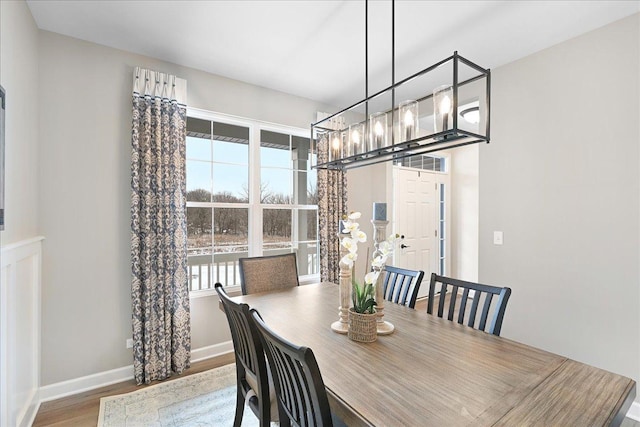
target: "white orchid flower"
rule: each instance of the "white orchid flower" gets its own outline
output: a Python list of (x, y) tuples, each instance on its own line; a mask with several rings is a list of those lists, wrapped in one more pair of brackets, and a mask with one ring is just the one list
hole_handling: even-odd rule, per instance
[(372, 284), (376, 283), (379, 275), (379, 272), (373, 271), (366, 274), (364, 280), (366, 284)]
[(351, 220), (355, 220), (360, 218), (361, 217), (361, 213), (359, 212), (353, 212), (349, 214), (348, 219)]
[(341, 241), (341, 245), (350, 252), (353, 253), (357, 252), (357, 241), (354, 239), (348, 237), (344, 237)]
[(340, 261), (340, 263), (352, 268), (354, 264), (354, 262), (357, 258), (357, 253), (353, 252), (350, 252), (344, 256)]
[(385, 256), (377, 256), (373, 259), (372, 263), (372, 267), (375, 268), (380, 268), (384, 267), (387, 257)]
[(387, 241), (384, 241), (380, 243), (378, 249), (383, 255), (387, 255), (391, 253), (393, 250), (393, 244)]
[(399, 239), (400, 235), (396, 233), (397, 234), (392, 234), (388, 237), (387, 242), (392, 243), (394, 243)]
[(358, 229), (351, 231), (351, 238), (356, 241), (359, 242), (366, 242), (367, 240), (367, 234), (362, 231)]
[(350, 221), (345, 221), (343, 225), (345, 227), (344, 228), (341, 233), (352, 233), (355, 231), (359, 230), (359, 225), (357, 222), (353, 222), (349, 220)]

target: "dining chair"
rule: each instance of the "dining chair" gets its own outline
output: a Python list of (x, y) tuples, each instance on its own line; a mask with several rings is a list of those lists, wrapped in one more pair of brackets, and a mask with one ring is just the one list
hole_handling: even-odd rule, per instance
[(251, 315), (262, 338), (275, 388), (276, 395), (278, 402), (280, 425), (284, 427), (295, 426), (320, 426), (331, 427), (335, 425), (344, 425), (339, 418), (332, 415), (323, 379), (313, 352), (310, 348), (293, 344), (273, 332), (265, 323), (257, 310), (251, 308)]
[(283, 289), (299, 285), (296, 255), (294, 252), (281, 255), (241, 258), (239, 260), (239, 265), (242, 295), (244, 295), (275, 290)]
[(269, 426), (271, 421), (278, 421), (278, 413), (277, 404), (269, 370), (266, 361), (262, 341), (254, 323), (251, 319), (248, 304), (237, 304), (229, 298), (220, 283), (215, 283), (215, 289), (220, 298), (230, 327), (234, 349), (236, 365), (237, 387), (236, 409), (234, 421), (234, 427), (240, 427), (246, 402), (258, 418), (261, 427)]
[(391, 302), (402, 305), (406, 305), (411, 308), (415, 308), (418, 292), (424, 276), (424, 271), (418, 271), (400, 268), (386, 265), (385, 268), (385, 274), (383, 284), (383, 291), (384, 299)]
[[(436, 315), (443, 319), (445, 308), (445, 296), (450, 285), (451, 287), (451, 295), (448, 306), (447, 319), (453, 322), (456, 310), (458, 310), (457, 323), (463, 324), (467, 316), (467, 326), (499, 336), (507, 304), (512, 290), (507, 287), (498, 287), (460, 280), (442, 276), (432, 273), (429, 288), (427, 308), (427, 313), (433, 314), (434, 306), (435, 291), (437, 284), (441, 283), (439, 302)], [(475, 327), (478, 308), (482, 296), (485, 296), (480, 315), (479, 322)], [(456, 308), (458, 297), (458, 289), (463, 289), (459, 307)], [(497, 296), (497, 301), (491, 310), (493, 296)], [(468, 299), (472, 297), (470, 309), (467, 314)], [(489, 316), (491, 317), (489, 329), (485, 330)]]

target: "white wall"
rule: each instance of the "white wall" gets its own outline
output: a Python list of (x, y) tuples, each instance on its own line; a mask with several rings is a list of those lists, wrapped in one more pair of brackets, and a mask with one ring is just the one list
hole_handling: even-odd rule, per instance
[(38, 185), (38, 31), (25, 1), (0, 1), (0, 83), (6, 91), (5, 168), (5, 231), (0, 232), (0, 242), (2, 246), (0, 269), (0, 426), (30, 426), (38, 406), (40, 377), (40, 329), (40, 241), (37, 237)]
[(38, 30), (25, 1), (1, 1), (0, 6), (0, 83), (6, 91), (5, 172), (5, 231), (0, 232), (0, 238), (3, 245), (31, 238), (37, 235), (38, 189), (37, 185), (38, 175), (38, 67)]
[(450, 186), (450, 200), (447, 206), (451, 213), (450, 236), (448, 243), (450, 247), (450, 271), (447, 275), (463, 280), (478, 281), (478, 257), (479, 217), (479, 151), (489, 149), (490, 145), (481, 143), (449, 150), (450, 157), (450, 175), (451, 179)]
[[(513, 291), (501, 335), (639, 380), (640, 366), (640, 227), (640, 132), (639, 128), (640, 14), (622, 20), (494, 70), (492, 74), (492, 143), (480, 148), (480, 243), (479, 278), (482, 282), (511, 287)], [(493, 230), (504, 231), (504, 246), (492, 245)]]
[[(125, 349), (125, 341), (131, 334), (130, 268), (130, 164), (131, 100), (132, 71), (135, 66), (171, 73), (187, 80), (189, 106), (304, 128), (315, 119), (316, 112), (334, 109), (303, 99), (168, 63), (43, 31), (40, 35), (40, 117), (39, 126), (42, 131), (39, 222), (46, 238), (43, 257), (42, 360), (42, 384), (47, 385), (127, 366), (132, 363), (131, 350)], [(214, 345), (230, 339), (226, 321), (214, 297), (192, 299), (192, 349)]]

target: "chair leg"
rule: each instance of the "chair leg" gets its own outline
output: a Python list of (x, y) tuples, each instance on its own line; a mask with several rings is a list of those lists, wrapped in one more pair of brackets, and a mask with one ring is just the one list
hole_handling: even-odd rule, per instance
[(278, 402), (279, 419), (279, 423), (280, 427), (291, 427), (291, 422), (288, 416), (284, 410), (281, 406), (280, 402)]
[(244, 397), (240, 385), (238, 385), (237, 390), (236, 409), (234, 421), (234, 427), (240, 427), (242, 423), (243, 414), (244, 410)]
[(266, 405), (270, 405), (269, 399), (265, 402), (261, 400), (260, 399), (258, 406), (258, 411), (260, 415), (260, 418), (259, 423), (260, 427), (269, 427), (271, 423), (271, 419), (270, 421), (271, 416), (268, 412), (268, 406)]

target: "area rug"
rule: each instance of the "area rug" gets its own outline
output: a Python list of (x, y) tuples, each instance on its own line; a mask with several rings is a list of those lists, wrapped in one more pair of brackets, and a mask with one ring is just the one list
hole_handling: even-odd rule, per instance
[[(100, 411), (98, 419), (98, 427), (151, 427), (232, 426), (235, 413), (236, 388), (235, 365), (232, 364), (144, 388), (130, 393), (102, 398), (100, 402)], [(250, 409), (246, 406), (242, 423), (243, 427), (259, 426), (258, 420)]]

